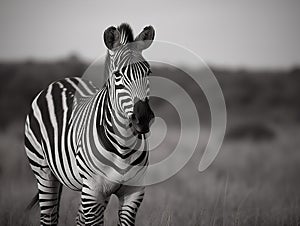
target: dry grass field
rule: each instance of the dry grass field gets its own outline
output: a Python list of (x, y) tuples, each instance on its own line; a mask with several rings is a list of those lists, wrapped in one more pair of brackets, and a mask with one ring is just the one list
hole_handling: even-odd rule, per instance
[[(300, 181), (299, 177), (300, 167), (300, 141), (298, 137), (300, 133), (300, 70), (285, 72), (255, 72), (222, 70), (218, 68), (215, 72), (223, 90), (228, 110), (228, 123), (226, 136), (219, 154), (211, 166), (205, 171), (201, 173), (197, 170), (204, 144), (200, 144), (199, 149), (185, 167), (175, 176), (164, 182), (148, 187), (145, 198), (137, 217), (136, 225), (147, 226), (192, 226), (225, 225), (256, 226), (260, 225), (281, 226), (300, 225)], [(25, 114), (34, 95), (51, 81), (64, 76), (81, 75), (87, 65), (72, 58), (68, 60), (52, 63), (43, 63), (29, 62), (0, 65), (0, 188), (0, 225), (38, 225), (39, 212), (38, 208), (28, 211), (24, 210), (37, 190), (35, 180), (30, 170), (23, 147), (23, 127)], [(76, 213), (79, 201), (79, 193), (70, 191), (66, 187), (63, 191), (59, 225), (74, 225)], [(106, 225), (116, 225), (118, 202), (113, 196), (105, 215)], [(202, 133), (204, 137), (208, 134), (209, 123), (203, 124)], [(199, 105), (206, 107), (199, 96)], [(168, 145), (163, 147), (168, 153)], [(173, 140), (166, 142), (172, 145)]]

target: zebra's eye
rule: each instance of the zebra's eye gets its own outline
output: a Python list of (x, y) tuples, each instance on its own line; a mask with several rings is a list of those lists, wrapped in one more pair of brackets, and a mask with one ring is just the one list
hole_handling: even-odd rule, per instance
[(149, 76), (152, 72), (149, 68), (147, 75)]
[(118, 71), (116, 71), (115, 73), (114, 71), (115, 79), (115, 83), (116, 81), (115, 88), (118, 89), (122, 89), (126, 87), (122, 84), (123, 78), (122, 74)]
[(114, 88), (119, 89), (124, 89), (126, 87), (122, 84), (119, 84), (114, 86), (116, 87)]
[(116, 71), (114, 72), (115, 76), (120, 77), (123, 75), (118, 71)]

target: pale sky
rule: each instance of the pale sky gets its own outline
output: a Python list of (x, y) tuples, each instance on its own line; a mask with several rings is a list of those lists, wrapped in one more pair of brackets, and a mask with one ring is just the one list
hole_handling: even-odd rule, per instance
[(112, 25), (116, 26), (123, 22), (128, 22), (136, 34), (141, 31), (143, 27), (150, 24), (156, 29), (156, 40), (168, 41), (182, 45), (193, 51), (210, 64), (232, 67), (267, 68), (286, 68), (300, 64), (300, 1), (293, 0), (191, 0), (144, 1), (139, 0), (117, 1), (83, 0), (1, 0), (0, 7), (0, 60), (21, 60), (27, 58), (42, 60), (68, 56), (71, 53), (76, 53), (85, 59), (92, 60), (105, 53), (105, 47), (103, 41), (103, 32), (107, 27)]

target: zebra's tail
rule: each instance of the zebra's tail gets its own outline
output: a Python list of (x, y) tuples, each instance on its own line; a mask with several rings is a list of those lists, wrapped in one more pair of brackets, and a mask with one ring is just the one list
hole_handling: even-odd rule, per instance
[(39, 198), (39, 194), (37, 193), (33, 198), (29, 204), (26, 208), (27, 212), (28, 211), (37, 206)]

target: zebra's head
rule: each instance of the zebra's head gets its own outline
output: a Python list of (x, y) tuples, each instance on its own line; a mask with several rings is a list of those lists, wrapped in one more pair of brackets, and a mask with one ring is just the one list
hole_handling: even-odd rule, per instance
[(104, 33), (104, 41), (108, 51), (105, 68), (105, 73), (108, 78), (110, 97), (113, 106), (124, 118), (128, 119), (129, 125), (133, 128), (135, 132), (142, 134), (149, 132), (150, 122), (154, 118), (154, 114), (149, 105), (149, 93), (150, 89), (149, 84), (149, 75), (151, 72), (149, 63), (143, 58), (142, 51), (148, 48), (152, 43), (155, 32), (152, 26), (145, 27), (141, 33), (134, 39), (132, 30), (128, 24), (121, 24), (118, 28), (112, 27), (107, 28)]

